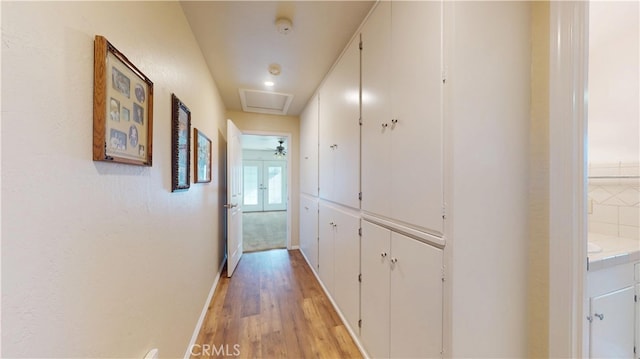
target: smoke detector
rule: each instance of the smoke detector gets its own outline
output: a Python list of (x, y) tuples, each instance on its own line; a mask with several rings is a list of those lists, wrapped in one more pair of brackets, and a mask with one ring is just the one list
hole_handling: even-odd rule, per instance
[(271, 75), (276, 76), (280, 75), (281, 71), (281, 68), (279, 64), (275, 63), (274, 63), (270, 65), (269, 66), (268, 70)]
[(291, 20), (287, 18), (278, 18), (276, 21), (276, 28), (279, 33), (283, 35), (288, 35), (292, 30), (293, 25), (292, 24)]

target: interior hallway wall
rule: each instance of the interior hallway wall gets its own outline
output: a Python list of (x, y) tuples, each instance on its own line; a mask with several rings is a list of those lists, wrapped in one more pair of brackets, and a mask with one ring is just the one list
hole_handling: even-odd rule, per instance
[[(161, 358), (183, 356), (224, 255), (223, 230), (219, 208), (223, 174), (224, 105), (178, 2), (2, 2), (2, 357), (113, 357), (142, 358), (148, 350), (157, 346)], [(105, 36), (154, 82), (153, 167), (143, 167), (92, 161), (93, 47), (96, 33)], [(171, 93), (175, 93), (192, 111), (192, 124), (214, 141), (212, 184), (192, 184), (189, 192), (171, 193), (170, 127)]]
[(299, 159), (300, 145), (299, 143), (300, 125), (298, 116), (284, 116), (242, 112), (238, 111), (226, 111), (226, 117), (232, 120), (240, 130), (245, 131), (264, 132), (291, 133), (291, 140), (288, 146), (289, 151), (288, 154), (291, 158), (291, 168), (287, 169), (291, 172), (291, 180), (288, 184), (291, 195), (288, 202), (291, 218), (290, 228), (288, 229), (291, 234), (291, 246), (295, 248), (299, 246), (299, 208)]
[(529, 136), (529, 239), (527, 314), (528, 330), (528, 358), (544, 358), (549, 356), (549, 219), (549, 65), (550, 33), (550, 5), (548, 1), (531, 2), (531, 118)]

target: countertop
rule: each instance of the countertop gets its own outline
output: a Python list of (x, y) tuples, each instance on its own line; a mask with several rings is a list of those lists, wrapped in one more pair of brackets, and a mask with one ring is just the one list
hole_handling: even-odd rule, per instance
[(602, 250), (596, 253), (588, 253), (589, 263), (589, 271), (601, 269), (624, 263), (640, 261), (640, 240), (629, 239), (593, 233), (588, 233), (588, 241), (599, 246)]

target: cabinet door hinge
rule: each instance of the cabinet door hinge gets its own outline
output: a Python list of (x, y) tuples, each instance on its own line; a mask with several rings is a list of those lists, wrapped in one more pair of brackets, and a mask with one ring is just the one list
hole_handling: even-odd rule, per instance
[(634, 295), (634, 302), (638, 302), (638, 295)]
[(360, 40), (359, 45), (359, 49), (362, 50), (363, 48), (363, 42), (364, 41)]
[(447, 69), (445, 67), (442, 71), (442, 83), (445, 84), (446, 82), (447, 77), (448, 73)]
[(589, 261), (589, 257), (587, 257), (586, 263), (587, 269), (585, 270), (589, 271), (589, 265), (590, 265)]
[(362, 282), (362, 274), (359, 274), (358, 277), (358, 282)]
[(363, 124), (362, 118), (360, 116), (359, 121), (359, 125), (362, 126)]
[(588, 323), (592, 323), (593, 321), (593, 317), (591, 316), (587, 316), (586, 319), (590, 322)]
[(362, 319), (359, 319), (358, 323), (358, 327), (361, 328), (362, 328)]
[(445, 282), (445, 269), (443, 266), (441, 269), (441, 278), (442, 282)]
[(442, 206), (442, 219), (445, 220), (446, 218), (446, 207), (444, 206)]
[(636, 346), (634, 346), (633, 351), (634, 355), (635, 354), (637, 353), (636, 349), (637, 351)]
[(358, 231), (358, 235), (361, 236), (362, 236), (362, 228), (359, 228)]
[(359, 200), (362, 200), (362, 192), (359, 192), (358, 197)]

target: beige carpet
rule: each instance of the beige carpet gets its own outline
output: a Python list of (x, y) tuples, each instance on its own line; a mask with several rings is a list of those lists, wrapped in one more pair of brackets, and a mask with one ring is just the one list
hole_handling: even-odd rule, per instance
[(243, 251), (248, 252), (259, 251), (277, 248), (286, 248), (286, 211), (271, 211), (269, 212), (255, 212), (243, 213)]

